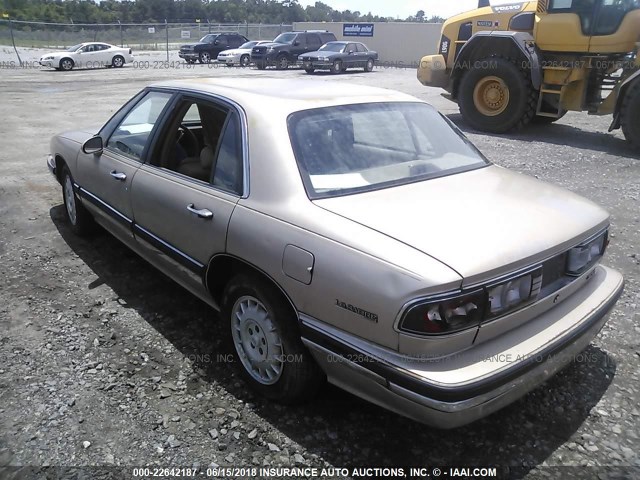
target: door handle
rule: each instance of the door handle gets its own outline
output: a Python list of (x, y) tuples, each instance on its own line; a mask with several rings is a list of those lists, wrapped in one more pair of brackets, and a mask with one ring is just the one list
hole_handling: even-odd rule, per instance
[(210, 210), (206, 209), (196, 209), (194, 205), (195, 204), (190, 204), (187, 206), (187, 210), (201, 218), (207, 219), (211, 219), (213, 218), (213, 214)]
[(126, 174), (119, 172), (118, 172), (114, 170), (109, 174), (115, 179), (121, 181), (125, 181), (127, 177)]

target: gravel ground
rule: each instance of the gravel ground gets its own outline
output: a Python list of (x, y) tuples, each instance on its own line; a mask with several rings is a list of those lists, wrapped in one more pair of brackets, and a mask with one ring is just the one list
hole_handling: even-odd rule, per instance
[[(627, 288), (602, 332), (577, 361), (523, 399), (485, 419), (453, 431), (440, 431), (409, 421), (327, 385), (311, 404), (293, 408), (270, 404), (249, 392), (224, 357), (219, 345), (223, 329), (214, 312), (103, 232), (89, 241), (74, 237), (65, 223), (60, 188), (46, 170), (49, 137), (62, 130), (103, 123), (126, 99), (156, 79), (206, 76), (299, 77), (301, 70), (282, 72), (171, 64), (163, 69), (161, 53), (138, 58), (151, 63), (140, 68), (59, 72), (30, 68), (0, 68), (0, 147), (0, 466), (118, 466), (207, 467), (211, 465), (344, 467), (373, 466), (498, 465), (500, 474), (511, 477), (639, 478), (640, 474), (640, 374), (640, 182), (640, 157), (629, 149), (619, 133), (606, 134), (610, 119), (570, 113), (554, 126), (532, 126), (523, 133), (501, 136), (479, 134), (466, 128), (455, 106), (439, 96), (439, 91), (420, 86), (412, 70), (378, 68), (373, 74), (315, 75), (317, 81), (343, 81), (398, 89), (427, 100), (449, 115), (493, 162), (562, 186), (597, 202), (612, 212), (612, 242), (604, 263), (625, 273)], [(19, 478), (28, 471), (5, 468), (0, 477)], [(0, 47), (0, 62), (11, 62), (11, 50)], [(23, 50), (23, 59), (32, 60), (42, 52)], [(46, 470), (29, 470), (38, 478), (50, 477)], [(567, 470), (554, 470), (552, 466), (572, 466)]]

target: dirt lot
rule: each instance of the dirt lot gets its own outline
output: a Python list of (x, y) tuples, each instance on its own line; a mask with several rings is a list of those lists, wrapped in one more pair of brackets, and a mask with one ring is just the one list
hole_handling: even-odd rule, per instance
[[(452, 118), (493, 162), (568, 188), (604, 206), (612, 213), (612, 241), (605, 263), (623, 272), (628, 284), (607, 325), (581, 359), (523, 399), (482, 421), (453, 431), (440, 431), (409, 421), (328, 386), (316, 401), (302, 407), (284, 408), (254, 397), (218, 354), (222, 327), (214, 312), (104, 233), (88, 241), (75, 238), (65, 223), (60, 188), (46, 170), (45, 158), (50, 137), (61, 130), (103, 123), (127, 98), (157, 79), (203, 76), (294, 77), (305, 75), (299, 69), (282, 72), (171, 64), (165, 69), (160, 54), (138, 58), (151, 63), (133, 68), (60, 72), (30, 68), (0, 68), (0, 320), (0, 466), (33, 466), (37, 470), (0, 469), (0, 477), (43, 476), (53, 473), (39, 468), (49, 466), (156, 466), (205, 468), (210, 465), (347, 467), (368, 466), (498, 465), (505, 476), (598, 478), (631, 478), (640, 476), (640, 308), (640, 157), (629, 149), (619, 133), (606, 134), (610, 119), (571, 113), (553, 126), (532, 126), (523, 133), (501, 136), (480, 135), (466, 128), (454, 105), (417, 83), (414, 70), (380, 68), (370, 74), (315, 75), (315, 81), (340, 81), (394, 88), (428, 100)], [(21, 52), (28, 61), (41, 52)], [(125, 468), (116, 475), (131, 476), (131, 468)], [(552, 466), (574, 466), (561, 472)], [(12, 60), (7, 49), (2, 59)]]

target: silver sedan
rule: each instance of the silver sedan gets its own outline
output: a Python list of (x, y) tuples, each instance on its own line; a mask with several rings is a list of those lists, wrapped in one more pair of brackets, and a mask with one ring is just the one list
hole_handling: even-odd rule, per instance
[(598, 333), (623, 289), (623, 276), (600, 263), (609, 242), (609, 214), (597, 205), (563, 189), (493, 165), (441, 114), (417, 98), (388, 90), (307, 80), (198, 79), (150, 85), (128, 102), (97, 132), (82, 130), (59, 134), (52, 139), (48, 166), (60, 183), (70, 227), (78, 234), (90, 234), (95, 221), (181, 285), (219, 311), (239, 370), (249, 386), (276, 402), (295, 403), (312, 397), (325, 379), (372, 402), (419, 421), (444, 428), (459, 426), (494, 412), (530, 391), (571, 361)]

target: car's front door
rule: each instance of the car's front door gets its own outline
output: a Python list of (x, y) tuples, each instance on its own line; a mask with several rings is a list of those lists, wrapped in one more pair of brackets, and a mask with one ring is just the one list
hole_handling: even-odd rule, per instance
[(228, 37), (227, 35), (219, 35), (214, 42), (213, 46), (212, 55), (212, 60), (215, 60), (220, 52), (231, 48), (229, 44)]
[(117, 236), (124, 239), (132, 239), (131, 227), (133, 220), (130, 195), (132, 182), (136, 172), (140, 166), (142, 157), (158, 118), (172, 97), (170, 93), (158, 92), (149, 92), (138, 101), (124, 116), (111, 132), (104, 139), (104, 150), (99, 154), (79, 154), (77, 166), (76, 182), (83, 201), (103, 225)]
[(244, 192), (244, 155), (240, 112), (230, 105), (185, 95), (173, 109), (174, 115), (165, 122), (153, 153), (136, 174), (132, 188), (132, 202), (135, 219), (134, 230), (135, 236), (153, 263), (196, 294), (205, 295), (204, 274), (210, 259), (216, 254), (225, 252), (227, 229), (233, 210)]

